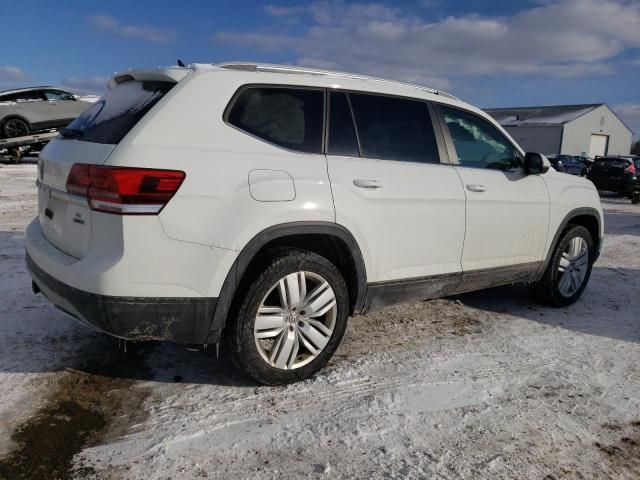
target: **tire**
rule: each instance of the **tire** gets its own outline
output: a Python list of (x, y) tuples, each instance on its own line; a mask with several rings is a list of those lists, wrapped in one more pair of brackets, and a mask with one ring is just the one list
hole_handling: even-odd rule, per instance
[(639, 193), (632, 195), (632, 196), (631, 200), (632, 204), (636, 204), (640, 203), (640, 193)]
[[(231, 310), (223, 337), (223, 349), (240, 371), (261, 383), (269, 385), (278, 385), (292, 383), (311, 377), (325, 365), (334, 353), (343, 337), (349, 313), (349, 300), (347, 286), (339, 271), (329, 260), (312, 252), (291, 249), (271, 252), (259, 259), (257, 265), (240, 287), (239, 294)], [(259, 308), (262, 313), (258, 322)]]
[(11, 118), (2, 123), (2, 133), (4, 138), (13, 138), (17, 137), (26, 136), (30, 134), (30, 128), (27, 122), (19, 118)]
[[(533, 283), (529, 286), (532, 296), (542, 302), (555, 307), (562, 307), (570, 305), (579, 299), (587, 285), (590, 277), (595, 252), (592, 236), (584, 226), (569, 226), (557, 243), (550, 262), (541, 280)], [(569, 277), (565, 277), (567, 271), (561, 273), (561, 260), (563, 269), (569, 267), (569, 272), (573, 272)], [(573, 249), (579, 244), (581, 248), (578, 253)], [(569, 258), (575, 253), (578, 255), (573, 258)]]

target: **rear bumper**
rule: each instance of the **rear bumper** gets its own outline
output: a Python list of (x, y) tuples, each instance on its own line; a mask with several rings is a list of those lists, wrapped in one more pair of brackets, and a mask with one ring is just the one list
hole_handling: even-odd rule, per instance
[(197, 344), (206, 344), (212, 317), (216, 308), (217, 298), (118, 297), (95, 294), (68, 285), (54, 278), (37, 265), (30, 256), (26, 254), (27, 267), (37, 287), (50, 302), (63, 311), (93, 329), (121, 338), (131, 340), (168, 340), (180, 343)]
[(630, 194), (632, 191), (634, 186), (634, 182), (630, 180), (617, 181), (613, 181), (594, 179), (590, 179), (597, 189), (601, 191), (608, 191), (617, 193), (622, 194)]

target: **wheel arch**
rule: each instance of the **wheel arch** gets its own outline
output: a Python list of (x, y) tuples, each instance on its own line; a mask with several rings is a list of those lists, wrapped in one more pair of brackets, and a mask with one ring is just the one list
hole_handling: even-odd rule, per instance
[(602, 240), (600, 235), (602, 223), (602, 219), (600, 213), (597, 209), (589, 207), (581, 207), (570, 211), (564, 218), (557, 229), (551, 242), (544, 261), (538, 274), (538, 279), (544, 274), (550, 262), (557, 245), (561, 238), (563, 233), (571, 226), (578, 225), (585, 227), (590, 232), (595, 248), (595, 257), (593, 261), (597, 260), (600, 252)]
[(255, 235), (240, 252), (225, 279), (221, 288), (209, 333), (208, 344), (217, 342), (225, 326), (228, 314), (242, 280), (263, 252), (275, 248), (297, 248), (314, 252), (326, 257), (335, 264), (345, 279), (349, 290), (350, 313), (360, 313), (365, 306), (367, 281), (366, 268), (360, 247), (351, 233), (344, 227), (334, 223), (324, 222), (291, 222), (270, 227)]

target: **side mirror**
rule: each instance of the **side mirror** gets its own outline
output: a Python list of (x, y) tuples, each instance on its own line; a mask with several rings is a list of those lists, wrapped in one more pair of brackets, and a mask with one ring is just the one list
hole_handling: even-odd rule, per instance
[(541, 154), (533, 152), (526, 152), (524, 160), (524, 164), (525, 172), (532, 175), (543, 174), (547, 172), (550, 168), (550, 164), (548, 160)]

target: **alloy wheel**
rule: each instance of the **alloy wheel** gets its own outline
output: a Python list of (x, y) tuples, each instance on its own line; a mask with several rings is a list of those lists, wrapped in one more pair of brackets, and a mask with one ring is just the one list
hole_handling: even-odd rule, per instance
[(7, 138), (13, 138), (28, 135), (29, 131), (27, 124), (23, 121), (18, 119), (9, 119), (4, 125), (4, 133)]
[(558, 268), (559, 273), (557, 283), (559, 292), (565, 297), (570, 297), (576, 293), (582, 285), (586, 276), (588, 270), (589, 254), (588, 246), (585, 240), (581, 237), (575, 237), (569, 243), (562, 253)]
[(300, 271), (285, 276), (272, 286), (261, 302), (254, 323), (254, 336), (257, 348), (263, 360), (273, 367), (288, 370), (297, 369), (309, 363), (323, 351), (331, 338), (336, 324), (337, 312), (337, 303), (335, 294), (328, 281), (318, 274), (306, 271)]

